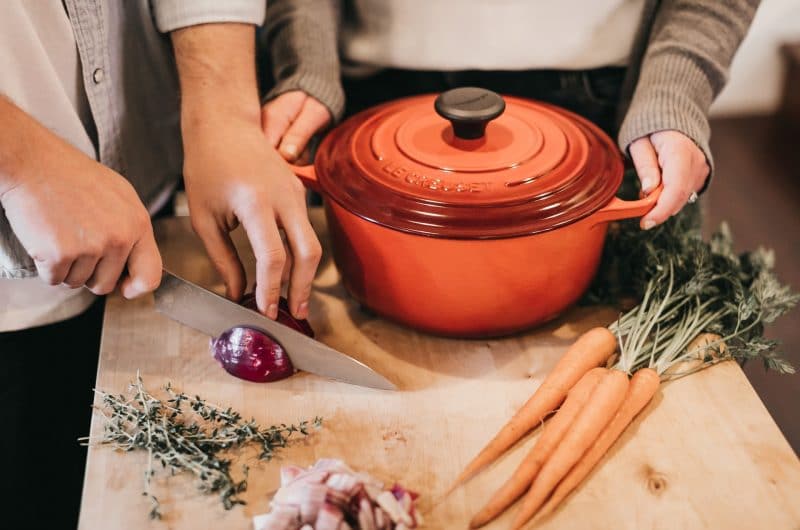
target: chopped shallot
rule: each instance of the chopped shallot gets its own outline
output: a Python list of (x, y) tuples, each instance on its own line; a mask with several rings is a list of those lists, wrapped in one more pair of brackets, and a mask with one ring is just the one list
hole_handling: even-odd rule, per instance
[(270, 513), (254, 516), (253, 523), (255, 530), (408, 530), (422, 526), (422, 519), (415, 506), (418, 495), (396, 484), (390, 489), (386, 490), (381, 482), (363, 472), (355, 472), (339, 459), (321, 459), (308, 469), (288, 465), (281, 469), (281, 486), (271, 501), (272, 508)]

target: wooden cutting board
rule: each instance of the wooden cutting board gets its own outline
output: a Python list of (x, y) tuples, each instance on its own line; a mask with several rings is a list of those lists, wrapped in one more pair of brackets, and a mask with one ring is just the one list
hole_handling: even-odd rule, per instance
[[(151, 296), (130, 302), (113, 295), (107, 300), (97, 384), (97, 388), (121, 393), (139, 369), (147, 387), (155, 389), (169, 381), (176, 387), (221, 405), (231, 406), (265, 425), (323, 416), (324, 428), (280, 453), (280, 459), (267, 463), (244, 457), (251, 468), (245, 506), (224, 512), (217, 498), (199, 495), (186, 477), (156, 478), (154, 491), (162, 501), (163, 521), (148, 520), (149, 502), (141, 495), (146, 458), (141, 454), (121, 454), (104, 447), (89, 449), (80, 521), (80, 529), (249, 529), (252, 515), (267, 512), (270, 495), (277, 489), (279, 465), (290, 462), (305, 466), (324, 456), (339, 458), (390, 483), (397, 481), (420, 493), (428, 529), (465, 528), (469, 518), (513, 470), (536, 437), (529, 437), (497, 465), (443, 501), (441, 495), (462, 467), (531, 394), (574, 338), (589, 327), (612, 321), (612, 312), (577, 308), (544, 328), (503, 340), (449, 340), (420, 334), (368, 315), (346, 296), (327, 247), (311, 304), (312, 324), (320, 340), (370, 365), (394, 381), (401, 390), (390, 392), (356, 387), (304, 373), (273, 384), (248, 383), (229, 376), (209, 355), (207, 337), (155, 313)], [(540, 528), (691, 529), (800, 529), (800, 462), (736, 364), (726, 363), (667, 385), (564, 508)], [(158, 222), (156, 229), (166, 266), (189, 279), (220, 291), (221, 286), (185, 217)], [(327, 241), (323, 217), (319, 210), (310, 213), (324, 246)], [(508, 513), (489, 528), (507, 528), (512, 514)], [(100, 434), (102, 426), (96, 413), (90, 432)]]

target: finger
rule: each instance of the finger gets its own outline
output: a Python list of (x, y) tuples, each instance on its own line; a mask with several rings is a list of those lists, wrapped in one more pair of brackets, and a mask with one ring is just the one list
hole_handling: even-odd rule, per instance
[(76, 259), (72, 264), (63, 282), (70, 287), (74, 288), (83, 287), (93, 274), (100, 257), (95, 255), (83, 255)]
[(629, 152), (641, 182), (642, 191), (646, 195), (650, 193), (660, 184), (661, 178), (661, 171), (656, 150), (648, 137), (644, 137), (636, 140), (630, 144)]
[(699, 156), (698, 154), (699, 162), (695, 164), (695, 176), (693, 190), (694, 191), (698, 192), (704, 188), (710, 172), (710, 167), (703, 153), (698, 148)]
[(297, 116), (300, 114), (303, 104), (307, 97), (305, 93), (299, 90), (285, 93), (279, 96), (262, 107), (262, 128), (271, 146), (277, 147), (281, 139)]
[(100, 259), (96, 265), (93, 273), (86, 283), (87, 288), (96, 295), (105, 295), (111, 293), (115, 288), (123, 273), (129, 251), (129, 247), (107, 253)]
[(226, 297), (235, 301), (239, 301), (243, 295), (246, 287), (246, 275), (245, 270), (229, 234), (224, 228), (219, 226), (210, 215), (204, 216), (197, 216), (193, 219), (193, 228), (202, 241), (209, 257), (222, 279), (226, 289)]
[(252, 210), (240, 215), (240, 220), (246, 232), (256, 259), (256, 300), (259, 310), (270, 318), (275, 319), (278, 313), (278, 304), (280, 296), (282, 270), (285, 262), (286, 256), (273, 212), (269, 210)]
[(133, 246), (127, 260), (128, 275), (121, 281), (120, 290), (124, 298), (131, 299), (156, 289), (160, 283), (162, 272), (162, 260), (151, 228)]
[(42, 281), (50, 285), (58, 285), (62, 283), (66, 277), (72, 264), (72, 260), (63, 260), (52, 261), (35, 260), (38, 275)]
[(300, 113), (294, 120), (282, 138), (278, 149), (282, 156), (288, 161), (295, 161), (305, 149), (311, 137), (325, 127), (330, 120), (330, 115), (326, 107), (314, 99), (309, 97), (305, 102)]
[(648, 229), (664, 222), (672, 215), (680, 211), (687, 202), (694, 189), (694, 180), (691, 170), (690, 159), (680, 152), (674, 152), (671, 157), (662, 156), (664, 187), (655, 207), (641, 221), (642, 228)]
[(301, 166), (309, 165), (313, 163), (313, 159), (311, 151), (307, 143), (307, 146), (293, 162), (293, 164)]
[(308, 317), (308, 306), (312, 285), (322, 253), (321, 245), (308, 219), (306, 208), (304, 204), (281, 213), (281, 222), (287, 235), (293, 261), (291, 271), (288, 295), (289, 308), (295, 318), (303, 319)]
[(286, 260), (282, 272), (281, 285), (288, 284), (290, 279), (293, 262), (293, 258), (287, 242), (283, 234), (282, 233), (282, 238), (284, 246), (284, 250), (286, 254)]

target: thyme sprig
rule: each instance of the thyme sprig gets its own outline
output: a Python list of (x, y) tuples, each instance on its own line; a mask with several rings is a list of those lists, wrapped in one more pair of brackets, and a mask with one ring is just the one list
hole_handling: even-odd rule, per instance
[[(727, 225), (723, 224), (706, 243), (697, 228), (678, 217), (650, 232), (643, 232), (631, 224), (624, 225), (612, 236), (613, 262), (606, 262), (604, 271), (606, 286), (594, 292), (598, 299), (604, 296), (619, 300), (627, 296), (641, 301), (609, 327), (618, 336), (620, 356), (616, 367), (629, 373), (646, 366), (654, 369), (666, 380), (682, 377), (724, 360), (733, 359), (743, 362), (750, 359), (761, 359), (766, 368), (781, 373), (794, 373), (794, 369), (778, 352), (779, 342), (764, 338), (764, 326), (790, 310), (799, 302), (800, 296), (779, 282), (774, 272), (774, 253), (761, 248), (738, 255), (734, 252), (733, 239)], [(703, 333), (713, 334), (714, 339), (692, 346), (696, 338)], [(688, 364), (686, 369), (675, 369)]]
[(286, 447), (291, 437), (298, 434), (306, 437), (312, 428), (321, 428), (322, 419), (318, 417), (295, 425), (282, 424), (263, 428), (253, 419), (245, 421), (241, 415), (229, 407), (223, 408), (206, 401), (199, 396), (191, 396), (173, 389), (169, 382), (164, 388), (164, 399), (159, 399), (145, 389), (142, 379), (137, 371), (136, 380), (129, 385), (128, 394), (114, 394), (95, 390), (102, 398), (102, 406), (97, 408), (104, 420), (103, 434), (95, 438), (85, 437), (79, 440), (85, 445), (106, 445), (121, 451), (145, 450), (148, 454), (147, 467), (144, 473), (144, 495), (151, 500), (150, 518), (159, 520), (162, 516), (160, 503), (151, 490), (151, 482), (158, 464), (172, 475), (188, 472), (195, 477), (198, 490), (206, 494), (218, 494), (225, 510), (244, 503), (239, 494), (247, 489), (248, 466), (242, 465), (243, 479), (235, 480), (231, 473), (233, 459), (227, 456), (231, 450), (253, 445), (259, 449), (259, 459), (270, 460), (277, 449)]

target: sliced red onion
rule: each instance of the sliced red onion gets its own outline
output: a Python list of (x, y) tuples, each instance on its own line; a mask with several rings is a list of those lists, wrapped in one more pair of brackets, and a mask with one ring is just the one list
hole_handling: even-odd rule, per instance
[[(391, 489), (385, 489), (381, 482), (363, 472), (356, 472), (339, 459), (321, 459), (312, 467), (305, 469), (289, 466), (281, 471), (281, 486), (272, 499), (272, 511), (268, 514), (254, 517), (253, 521), (255, 530), (345, 530), (356, 528), (363, 530), (407, 530), (424, 524), (415, 504), (417, 494), (396, 483)], [(286, 507), (298, 510), (294, 519), (287, 523), (283, 518)]]
[[(307, 320), (298, 320), (293, 317), (289, 308), (287, 298), (281, 297), (279, 301), (277, 321), (293, 329), (310, 337), (314, 338), (314, 332)], [(258, 311), (255, 294), (250, 292), (244, 296), (240, 304), (255, 311)]]
[[(257, 382), (268, 382), (283, 379), (293, 374), (295, 370), (289, 357), (281, 345), (261, 329), (249, 326), (236, 326), (223, 332), (219, 337), (212, 339), (210, 348), (213, 355), (230, 374), (245, 380)], [(281, 297), (277, 321), (313, 338), (313, 331), (307, 320), (298, 320), (291, 316), (286, 299)], [(243, 298), (242, 305), (255, 310), (255, 296), (251, 294)]]

